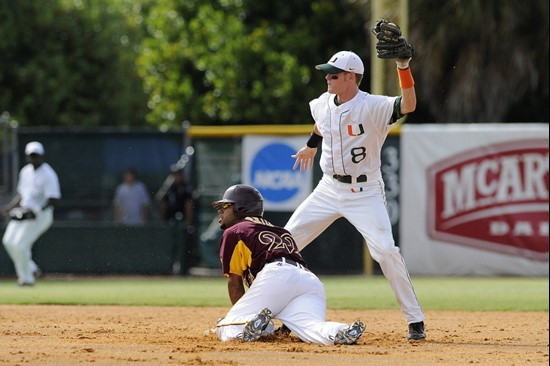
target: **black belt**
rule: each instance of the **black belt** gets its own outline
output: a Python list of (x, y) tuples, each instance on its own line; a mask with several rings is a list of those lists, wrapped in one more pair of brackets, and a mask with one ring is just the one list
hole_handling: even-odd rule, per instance
[(276, 258), (271, 262), (280, 262), (289, 264), (308, 271), (310, 270), (303, 265), (290, 259), (283, 257), (279, 257), (281, 258)]
[[(351, 175), (341, 175), (335, 174), (332, 177), (340, 182), (349, 184), (354, 183)], [(363, 182), (367, 182), (367, 175), (359, 175), (355, 180), (355, 182), (359, 183)]]

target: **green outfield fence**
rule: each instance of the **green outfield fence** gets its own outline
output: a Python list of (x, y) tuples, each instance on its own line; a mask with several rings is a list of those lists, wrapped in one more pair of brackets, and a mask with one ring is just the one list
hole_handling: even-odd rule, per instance
[[(194, 170), (201, 193), (198, 205), (205, 208), (198, 211), (198, 231), (203, 234), (200, 242), (202, 258), (207, 266), (218, 266), (219, 231), (213, 231), (218, 235), (208, 235), (208, 228), (217, 217), (215, 212), (210, 209), (210, 202), (220, 197), (227, 187), (241, 182), (241, 138), (246, 135), (304, 136), (304, 144), (314, 125), (264, 125), (242, 126), (191, 126), (188, 131), (196, 152)], [(380, 268), (372, 261), (360, 235), (346, 220), (340, 219), (303, 250), (303, 254), (310, 266), (318, 274), (368, 274), (381, 273)], [(382, 167), (386, 184), (386, 190), (394, 234), (397, 244), (399, 239), (399, 143), (400, 129), (397, 125), (389, 135), (382, 152)], [(275, 224), (284, 226), (293, 212), (266, 212), (265, 217)], [(318, 163), (320, 154), (317, 155), (313, 173), (314, 187), (322, 175)]]
[[(42, 141), (46, 150), (46, 159), (58, 173), (63, 197), (55, 212), (55, 221), (51, 229), (37, 241), (33, 250), (36, 261), (45, 272), (88, 274), (187, 274), (190, 266), (217, 270), (220, 266), (218, 253), (221, 230), (217, 227), (216, 216), (209, 203), (220, 196), (228, 186), (241, 181), (241, 142), (243, 136), (252, 134), (289, 136), (304, 135), (304, 142), (313, 125), (255, 125), (250, 126), (193, 126), (177, 131), (161, 132), (148, 129), (97, 129), (93, 130), (18, 128), (17, 133), (17, 152), (13, 151), (20, 166), (25, 162), (22, 149), (28, 141)], [(134, 167), (153, 198), (168, 175), (172, 164), (181, 162), (186, 156), (185, 178), (195, 186), (195, 222), (192, 228), (179, 224), (172, 227), (160, 221), (154, 200), (149, 214), (149, 222), (146, 226), (135, 228), (117, 226), (112, 223), (112, 200), (116, 186), (121, 180), (121, 173), (127, 167)], [(343, 274), (380, 273), (379, 268), (370, 259), (359, 234), (346, 220), (340, 219), (303, 251), (304, 256), (314, 271), (320, 274)], [(399, 194), (399, 128), (395, 128), (387, 139), (382, 154), (384, 176), (394, 235), (398, 244)], [(0, 275), (13, 275), (13, 266), (2, 246), (0, 250)], [(266, 218), (278, 225), (284, 225), (292, 212), (266, 212)], [(321, 173), (317, 163), (313, 173), (314, 185), (320, 179)], [(5, 203), (11, 193), (6, 191), (2, 198)], [(3, 149), (1, 162), (5, 161), (7, 149)], [(0, 227), (0, 234), (5, 230), (5, 221)]]

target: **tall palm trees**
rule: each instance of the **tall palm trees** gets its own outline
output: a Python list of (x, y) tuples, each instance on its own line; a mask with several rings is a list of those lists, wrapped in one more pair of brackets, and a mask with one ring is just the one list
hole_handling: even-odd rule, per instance
[[(548, 107), (538, 103), (525, 104), (535, 95), (539, 99), (548, 100), (548, 47), (548, 0), (483, 0), (442, 1), (430, 0), (415, 0), (411, 5), (411, 38), (417, 51), (415, 58), (415, 76), (418, 80), (417, 91), (420, 103), (427, 104), (427, 108), (438, 122), (502, 122), (511, 118), (524, 119), (534, 118), (538, 121), (548, 121)], [(515, 108), (525, 108), (519, 112)]]

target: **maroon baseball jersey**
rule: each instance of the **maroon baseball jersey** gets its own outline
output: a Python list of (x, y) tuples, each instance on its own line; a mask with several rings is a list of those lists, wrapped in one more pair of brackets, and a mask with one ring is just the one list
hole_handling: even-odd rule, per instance
[(225, 276), (229, 276), (230, 273), (240, 275), (245, 279), (245, 283), (250, 286), (256, 276), (263, 268), (265, 264), (270, 262), (277, 258), (283, 257), (294, 261), (301, 264), (306, 268), (306, 264), (298, 250), (296, 243), (289, 232), (284, 228), (273, 225), (265, 219), (258, 217), (246, 217), (224, 231), (220, 245), (220, 257), (222, 264), (222, 269)]

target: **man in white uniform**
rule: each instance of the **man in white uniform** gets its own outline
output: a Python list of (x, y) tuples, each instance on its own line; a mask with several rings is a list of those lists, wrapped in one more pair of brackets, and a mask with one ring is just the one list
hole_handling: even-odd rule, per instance
[[(279, 319), (304, 342), (323, 344), (354, 344), (363, 334), (366, 326), (358, 320), (351, 325), (325, 321), (326, 303), (324, 287), (320, 280), (308, 269), (291, 236), (284, 228), (273, 225), (263, 218), (263, 198), (257, 189), (251, 186), (240, 184), (228, 188), (221, 199), (212, 203), (213, 207), (218, 211), (220, 227), (224, 230), (220, 246), (220, 256), (223, 274), (228, 278), (228, 293), (233, 306), (227, 315), (217, 323), (216, 332), (219, 339), (225, 341), (236, 339), (252, 342), (258, 340), (262, 335), (273, 332), (274, 328), (272, 318)], [(249, 287), (246, 293), (243, 282)]]
[(38, 142), (31, 142), (26, 145), (25, 152), (28, 163), (20, 171), (16, 197), (2, 209), (2, 214), (11, 217), (3, 237), (3, 243), (7, 252), (13, 261), (18, 280), (18, 286), (32, 286), (35, 282), (35, 273), (39, 272), (38, 266), (32, 259), (31, 249), (34, 243), (53, 223), (53, 206), (56, 202), (61, 197), (59, 183), (57, 175), (50, 165), (44, 162), (44, 149), (42, 144)]
[(299, 166), (302, 171), (312, 166), (318, 145), (322, 140), (322, 151), (320, 161), (323, 177), (314, 191), (296, 210), (285, 227), (293, 236), (300, 250), (304, 248), (338, 218), (345, 217), (363, 236), (373, 258), (379, 263), (384, 274), (389, 281), (394, 294), (409, 325), (408, 340), (421, 340), (425, 338), (424, 325), (424, 316), (416, 296), (407, 270), (399, 250), (394, 243), (389, 217), (387, 212), (384, 185), (381, 174), (381, 148), (394, 122), (402, 116), (415, 110), (416, 102), (414, 83), (409, 67), (410, 59), (396, 59), (402, 94), (401, 98), (373, 95), (358, 89), (364, 72), (364, 66), (358, 55), (349, 51), (337, 52), (326, 64), (316, 65), (317, 70), (325, 71), (328, 91), (310, 102), (311, 113), (315, 122), (312, 134), (306, 145), (293, 156), (296, 160), (294, 170)]

